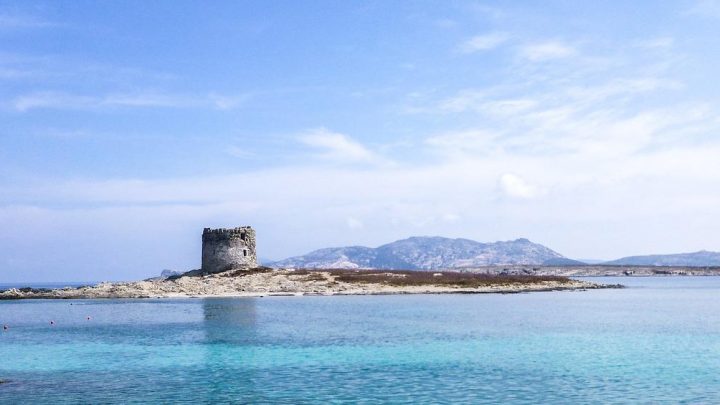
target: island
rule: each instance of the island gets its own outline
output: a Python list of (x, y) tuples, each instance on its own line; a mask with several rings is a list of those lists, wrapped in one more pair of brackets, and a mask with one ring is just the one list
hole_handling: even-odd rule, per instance
[(357, 295), (390, 294), (493, 293), (515, 293), (537, 291), (582, 290), (615, 287), (557, 276), (494, 275), (454, 272), (443, 272), (360, 270), (337, 269), (331, 270), (274, 269), (262, 267), (247, 269), (240, 269), (208, 274), (191, 274), (171, 277), (163, 280), (150, 280), (134, 282), (108, 283), (76, 288), (48, 289), (34, 289), (30, 288), (12, 289), (0, 292), (0, 299), (24, 299), (39, 298), (62, 299), (126, 298), (220, 297), (246, 297), (296, 295)]
[(257, 265), (255, 230), (248, 226), (228, 229), (204, 229), (202, 237), (202, 268), (162, 279), (151, 279), (134, 282), (106, 282), (93, 286), (53, 289), (16, 288), (0, 291), (0, 299), (38, 299), (151, 298), (195, 297), (247, 297), (293, 295), (361, 295), (384, 294), (499, 293), (515, 293), (537, 291), (582, 290), (615, 287), (587, 281), (574, 280), (563, 276), (527, 274), (487, 274), (472, 272), (351, 269), (275, 269)]

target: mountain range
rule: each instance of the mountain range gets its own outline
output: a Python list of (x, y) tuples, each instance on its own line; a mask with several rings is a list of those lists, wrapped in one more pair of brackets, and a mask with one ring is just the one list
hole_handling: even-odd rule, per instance
[(302, 256), (293, 257), (268, 264), (273, 267), (316, 268), (366, 268), (389, 269), (427, 270), (495, 265), (530, 265), (534, 264), (553, 265), (578, 265), (583, 263), (569, 259), (546, 247), (523, 238), (511, 241), (503, 241), (491, 243), (483, 243), (467, 239), (455, 239), (440, 237), (412, 237), (373, 248), (358, 246), (328, 248), (317, 250)]
[(624, 265), (647, 266), (676, 266), (699, 267), (705, 267), (720, 266), (720, 252), (712, 252), (703, 250), (698, 252), (690, 253), (659, 255), (631, 256), (603, 263), (601, 264), (610, 265)]
[[(423, 236), (403, 239), (374, 248), (359, 246), (340, 247), (319, 249), (304, 255), (267, 263), (270, 267), (285, 268), (352, 268), (428, 270), (477, 267), (499, 265), (525, 265), (570, 266), (585, 265), (586, 263), (570, 259), (547, 247), (524, 238), (508, 241), (484, 243), (462, 238), (455, 239), (435, 236)], [(693, 253), (662, 255), (632, 256), (600, 263), (599, 265), (707, 267), (720, 266), (720, 252), (700, 251)]]

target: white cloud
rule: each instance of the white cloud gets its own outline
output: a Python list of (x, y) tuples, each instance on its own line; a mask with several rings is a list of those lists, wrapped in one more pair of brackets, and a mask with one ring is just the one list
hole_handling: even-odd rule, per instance
[(352, 163), (359, 162), (377, 162), (380, 160), (377, 155), (355, 140), (344, 134), (329, 131), (323, 127), (309, 132), (300, 136), (298, 140), (309, 146), (322, 150), (320, 156), (326, 159), (342, 162), (348, 162)]
[(480, 51), (487, 51), (496, 48), (506, 42), (507, 42), (510, 37), (507, 33), (493, 33), (475, 36), (460, 45), (457, 49), (462, 53), (474, 53)]
[(523, 199), (530, 199), (536, 197), (538, 193), (538, 189), (536, 187), (529, 184), (522, 178), (514, 174), (507, 173), (502, 175), (499, 180), (502, 191), (508, 196), (511, 197)]
[[(501, 140), (493, 153), (479, 156), (471, 151), (444, 159), (387, 168), (375, 165), (338, 167), (314, 166), (301, 154), (294, 166), (240, 172), (233, 175), (168, 179), (70, 180), (22, 184), (5, 188), (0, 196), (0, 239), (20, 240), (22, 236), (47, 235), (49, 246), (57, 246), (57, 258), (72, 263), (87, 254), (73, 247), (81, 238), (122, 241), (123, 249), (97, 249), (97, 260), (108, 260), (111, 251), (133, 252), (146, 257), (144, 266), (162, 268), (178, 261), (171, 256), (179, 250), (195, 252), (198, 230), (205, 226), (230, 226), (248, 223), (257, 227), (262, 255), (280, 258), (322, 247), (355, 244), (376, 245), (410, 235), (447, 235), (483, 240), (510, 239), (525, 235), (569, 255), (618, 256), (652, 246), (658, 250), (683, 248), (674, 237), (678, 229), (690, 231), (687, 212), (709, 229), (720, 227), (716, 206), (720, 205), (720, 191), (712, 185), (720, 183), (720, 143), (647, 149), (663, 128), (679, 124), (688, 111), (682, 110), (669, 118), (667, 112), (652, 116), (642, 116), (619, 125), (603, 143), (604, 126), (593, 128), (589, 135), (581, 132), (573, 153), (526, 154), (512, 150)], [(692, 243), (720, 243), (720, 237), (714, 232), (695, 232), (681, 242), (692, 248)], [(175, 236), (161, 240), (133, 239), (132, 234), (153, 234), (147, 230), (164, 230), (166, 235), (170, 226)], [(528, 142), (552, 142), (551, 131), (540, 139)], [(702, 113), (684, 122), (708, 119)], [(638, 230), (630, 237), (625, 237), (628, 228)], [(193, 268), (195, 256), (188, 254), (192, 262), (184, 268)], [(148, 244), (156, 251), (168, 253), (147, 253)], [(630, 147), (615, 147), (629, 142), (638, 142)], [(557, 142), (561, 145), (572, 138), (562, 137)], [(639, 142), (631, 137), (641, 132)], [(575, 128), (582, 131), (582, 121)]]
[(615, 96), (628, 97), (634, 97), (646, 93), (662, 89), (675, 90), (681, 89), (683, 85), (671, 80), (662, 80), (656, 77), (640, 77), (636, 78), (622, 78), (610, 80), (600, 85), (590, 86), (586, 85), (582, 86), (572, 86), (567, 89), (566, 93), (568, 97), (581, 103), (595, 105), (598, 101), (603, 101)]
[(543, 42), (526, 45), (520, 48), (520, 55), (524, 58), (534, 62), (565, 58), (575, 55), (577, 51), (572, 47), (559, 41), (546, 41), (548, 42)]
[(362, 229), (364, 227), (364, 223), (361, 221), (353, 217), (349, 217), (346, 220), (347, 227), (354, 230), (358, 229)]
[(453, 213), (446, 213), (442, 215), (442, 220), (448, 222), (453, 223), (459, 221), (461, 218), (461, 216), (457, 214)]

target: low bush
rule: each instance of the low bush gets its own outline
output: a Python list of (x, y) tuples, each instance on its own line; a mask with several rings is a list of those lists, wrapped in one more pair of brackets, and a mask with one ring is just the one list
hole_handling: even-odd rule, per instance
[(390, 270), (350, 270), (344, 269), (310, 270), (295, 270), (294, 274), (311, 275), (315, 272), (328, 272), (338, 281), (350, 283), (374, 283), (397, 286), (426, 286), (433, 285), (471, 288), (497, 285), (520, 284), (533, 284), (546, 281), (567, 282), (569, 278), (558, 276), (512, 275), (497, 275), (450, 271), (437, 272), (425, 271)]

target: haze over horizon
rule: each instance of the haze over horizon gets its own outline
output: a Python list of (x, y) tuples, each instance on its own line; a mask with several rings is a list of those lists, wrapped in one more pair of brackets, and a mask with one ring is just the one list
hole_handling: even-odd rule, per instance
[(559, 1), (541, 2), (256, 2), (44, 2), (0, 2), (0, 282), (145, 278), (166, 269), (196, 269), (200, 262), (200, 236), (203, 228), (251, 225), (257, 230), (259, 256), (276, 260), (331, 246), (376, 246), (415, 235), (461, 237), (483, 242), (527, 238), (571, 258), (615, 259), (633, 255), (720, 250), (720, 114), (720, 83), (716, 78), (720, 55), (720, 1), (590, 3)]

